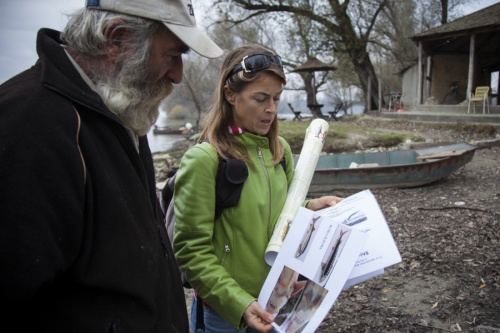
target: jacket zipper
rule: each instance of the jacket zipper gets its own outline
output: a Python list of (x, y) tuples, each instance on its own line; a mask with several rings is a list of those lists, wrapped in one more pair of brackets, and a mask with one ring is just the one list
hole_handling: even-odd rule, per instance
[(261, 163), (261, 165), (265, 175), (268, 189), (268, 208), (267, 229), (267, 234), (269, 240), (270, 238), (270, 230), (271, 204), (271, 191), (269, 175), (267, 171), (263, 157), (262, 151), (260, 147), (257, 147), (257, 151), (258, 157)]
[(221, 257), (220, 262), (221, 265), (223, 265), (225, 261), (226, 256), (227, 256), (230, 251), (230, 248), (227, 241), (224, 244), (224, 252)]

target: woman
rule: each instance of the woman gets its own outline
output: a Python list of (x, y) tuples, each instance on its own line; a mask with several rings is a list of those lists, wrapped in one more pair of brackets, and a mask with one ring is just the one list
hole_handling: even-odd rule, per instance
[[(224, 60), (218, 85), (215, 102), (208, 115), (198, 144), (188, 150), (182, 159), (175, 184), (175, 216), (174, 249), (180, 267), (196, 292), (203, 300), (206, 332), (235, 332), (235, 327), (242, 332), (262, 331), (266, 332), (272, 329), (273, 316), (260, 307), (256, 300), (270, 269), (264, 260), (264, 253), (284, 204), (293, 174), (293, 163), (291, 149), (285, 140), (278, 136), (277, 108), (286, 80), (280, 57), (259, 46), (244, 46), (231, 51)], [(224, 210), (221, 216), (215, 220), (215, 181), (219, 162), (218, 157), (243, 159), (248, 167), (248, 177), (245, 182), (237, 205)], [(341, 198), (328, 196), (304, 202), (308, 209), (317, 210), (337, 203)], [(192, 325), (194, 330), (196, 302), (195, 296), (192, 309)], [(283, 157), (286, 162), (286, 171), (280, 163)], [(244, 330), (247, 325), (252, 329)]]

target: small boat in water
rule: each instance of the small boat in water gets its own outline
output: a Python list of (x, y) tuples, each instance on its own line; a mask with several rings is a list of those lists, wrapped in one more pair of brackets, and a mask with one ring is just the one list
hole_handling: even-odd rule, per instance
[(156, 134), (178, 135), (179, 135), (182, 133), (182, 129), (177, 128), (173, 127), (164, 127), (156, 126), (156, 124), (153, 128), (153, 133)]
[(323, 155), (320, 156), (312, 179), (309, 191), (316, 192), (329, 191), (333, 189), (353, 189), (357, 190), (394, 187), (401, 188), (415, 187), (431, 183), (446, 177), (471, 161), (477, 147), (466, 143), (457, 143), (416, 149), (387, 151), (383, 152)]
[(192, 128), (193, 127), (191, 123), (186, 123), (185, 126), (180, 127), (168, 126), (159, 126), (155, 124), (153, 128), (153, 134), (157, 134), (176, 135), (181, 135), (186, 138), (187, 138), (191, 137), (194, 133), (194, 132)]
[(182, 136), (187, 139), (191, 138), (192, 136), (196, 134), (196, 132), (195, 131), (191, 129), (192, 130), (183, 130), (181, 133)]

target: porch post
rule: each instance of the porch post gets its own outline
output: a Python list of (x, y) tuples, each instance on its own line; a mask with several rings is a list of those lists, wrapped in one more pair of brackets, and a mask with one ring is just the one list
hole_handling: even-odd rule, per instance
[(432, 86), (431, 76), (432, 74), (432, 58), (431, 56), (427, 56), (426, 59), (426, 65), (425, 63), (426, 69), (426, 78), (425, 76), (426, 92), (424, 98), (428, 98), (432, 96), (431, 92)]
[(470, 42), (469, 63), (468, 79), (466, 95), (467, 101), (470, 97), (471, 93), (473, 89), (474, 77), (475, 73), (474, 69), (476, 60), (475, 59), (475, 50), (476, 34), (472, 33), (470, 38)]
[(423, 55), (423, 49), (421, 40), (418, 44), (418, 78), (417, 97), (417, 101), (418, 105), (419, 105), (423, 104), (422, 100), (422, 96), (423, 76), (423, 67), (422, 69), (423, 61), (422, 59)]

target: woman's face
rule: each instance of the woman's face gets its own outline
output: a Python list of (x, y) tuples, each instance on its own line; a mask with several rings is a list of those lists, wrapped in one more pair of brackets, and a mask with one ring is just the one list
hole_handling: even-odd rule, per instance
[(249, 132), (259, 135), (267, 135), (272, 123), (276, 118), (277, 109), (281, 94), (283, 90), (283, 85), (280, 79), (275, 75), (263, 72), (257, 79), (250, 83), (239, 93), (231, 92), (226, 86), (225, 93), (226, 100), (233, 106), (233, 124)]

